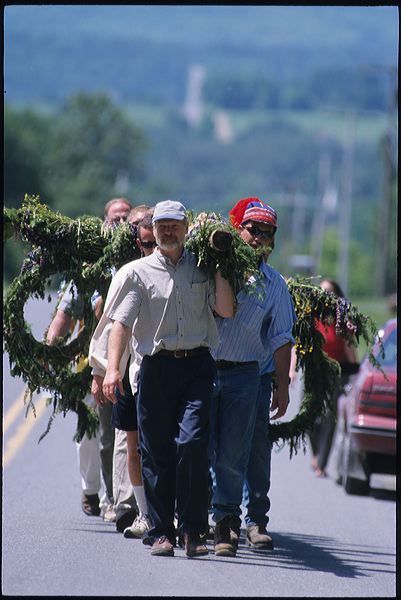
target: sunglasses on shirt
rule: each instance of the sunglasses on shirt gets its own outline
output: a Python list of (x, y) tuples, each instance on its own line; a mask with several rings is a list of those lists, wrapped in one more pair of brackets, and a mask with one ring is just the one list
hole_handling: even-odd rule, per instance
[(243, 227), (254, 237), (258, 236), (259, 237), (265, 239), (270, 239), (274, 237), (275, 232), (270, 231), (263, 231), (256, 226), (255, 225), (252, 225)]
[(155, 247), (156, 247), (157, 243), (156, 241), (141, 241), (140, 239), (140, 243), (143, 248), (149, 249)]

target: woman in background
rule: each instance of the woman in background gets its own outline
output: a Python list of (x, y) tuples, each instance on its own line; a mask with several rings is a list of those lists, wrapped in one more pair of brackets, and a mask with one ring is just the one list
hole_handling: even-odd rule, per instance
[[(350, 375), (355, 372), (358, 365), (358, 360), (356, 348), (348, 344), (342, 337), (337, 335), (335, 329), (335, 323), (327, 325), (317, 320), (316, 325), (317, 330), (322, 334), (325, 339), (322, 349), (332, 358), (338, 361), (341, 367), (341, 389), (335, 393), (331, 399), (332, 409), (328, 409), (320, 416), (316, 420), (312, 430), (308, 432), (312, 449), (312, 467), (317, 477), (326, 477), (326, 467), (330, 453), (336, 424), (337, 399), (348, 380)], [(323, 279), (320, 284), (320, 287), (338, 297), (344, 297), (342, 290), (336, 281), (329, 279)]]

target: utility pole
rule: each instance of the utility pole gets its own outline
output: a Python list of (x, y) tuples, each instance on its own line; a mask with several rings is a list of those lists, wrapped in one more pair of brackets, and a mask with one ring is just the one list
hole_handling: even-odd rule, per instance
[(327, 196), (329, 186), (331, 167), (331, 161), (329, 153), (325, 153), (320, 157), (319, 166), (318, 193), (318, 197), (315, 208), (315, 212), (312, 225), (311, 238), (311, 253), (314, 259), (316, 274), (320, 274), (320, 265), (324, 238)]
[(392, 138), (394, 127), (392, 120), (392, 116), (396, 95), (395, 91), (396, 87), (395, 77), (396, 69), (389, 68), (389, 80), (387, 100), (387, 124), (386, 131), (382, 139), (381, 146), (383, 161), (382, 189), (381, 193), (379, 210), (380, 218), (377, 219), (378, 225), (378, 242), (377, 255), (376, 278), (376, 292), (379, 297), (384, 297), (390, 290), (386, 288), (389, 265), (389, 243), (391, 223), (392, 184), (394, 175), (393, 160)]
[(355, 143), (356, 121), (356, 113), (353, 111), (348, 113), (346, 127), (347, 133), (345, 143), (344, 152), (342, 192), (340, 200), (339, 223), (339, 234), (340, 244), (338, 266), (338, 280), (345, 296), (348, 292), (349, 254), (351, 223), (352, 194), (353, 180), (354, 151)]
[(293, 250), (302, 246), (304, 242), (305, 234), (306, 205), (304, 196), (296, 191), (293, 191), (293, 213), (292, 217), (291, 238)]
[(386, 288), (389, 254), (390, 213), (391, 213), (392, 176), (391, 153), (391, 141), (387, 132), (383, 135), (382, 146), (383, 168), (382, 189), (381, 200), (379, 209), (380, 215), (377, 220), (379, 224), (378, 231), (378, 249), (377, 260), (376, 283), (376, 292), (379, 297), (385, 296), (387, 292)]

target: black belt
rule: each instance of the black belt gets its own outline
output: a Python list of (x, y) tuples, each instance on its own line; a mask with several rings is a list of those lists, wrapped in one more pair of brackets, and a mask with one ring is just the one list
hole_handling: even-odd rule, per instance
[(257, 361), (248, 361), (244, 362), (236, 361), (216, 360), (216, 365), (218, 369), (226, 369), (233, 368), (239, 366), (253, 366), (258, 364)]
[(166, 356), (176, 358), (183, 358), (201, 355), (209, 352), (209, 347), (197, 347), (192, 349), (183, 349), (171, 350), (173, 351), (163, 349), (158, 352), (153, 356)]

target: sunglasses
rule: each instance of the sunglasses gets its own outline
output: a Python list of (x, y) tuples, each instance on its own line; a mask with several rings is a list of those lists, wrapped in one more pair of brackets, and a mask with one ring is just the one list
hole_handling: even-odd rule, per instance
[(148, 249), (155, 247), (156, 247), (157, 243), (156, 241), (143, 241), (139, 240), (142, 247)]
[(274, 237), (275, 232), (273, 231), (263, 231), (256, 226), (254, 225), (250, 225), (252, 226), (245, 226), (244, 228), (254, 237), (258, 236), (259, 237), (265, 239), (270, 239)]

